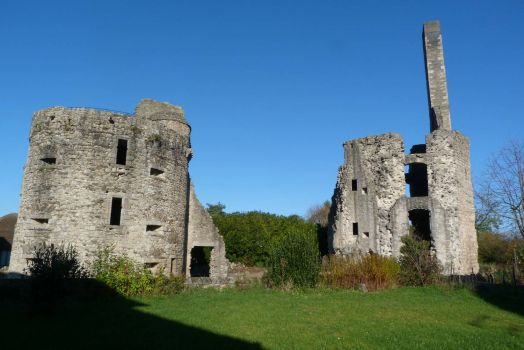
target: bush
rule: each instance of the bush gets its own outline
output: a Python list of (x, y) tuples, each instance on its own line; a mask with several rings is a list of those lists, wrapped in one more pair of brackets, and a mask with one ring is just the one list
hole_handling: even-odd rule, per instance
[(214, 205), (208, 204), (208, 211), (224, 239), (226, 247), (226, 256), (232, 262), (238, 262), (248, 266), (268, 266), (270, 253), (272, 242), (284, 236), (293, 231), (307, 231), (316, 229), (315, 224), (306, 222), (303, 218), (295, 215), (288, 216), (284, 216), (254, 211), (243, 213), (225, 213), (223, 204), (219, 203)]
[(84, 278), (88, 277), (87, 271), (81, 264), (78, 257), (78, 253), (72, 245), (65, 246), (61, 245), (56, 246), (53, 244), (48, 245), (44, 243), (33, 248), (33, 258), (28, 263), (27, 271), (33, 279), (50, 280), (58, 280)]
[(285, 286), (290, 284), (299, 287), (313, 287), (317, 284), (320, 268), (320, 258), (315, 228), (309, 230), (299, 231), (293, 231), (282, 237), (273, 241), (270, 252), (269, 260), (268, 283), (272, 286)]
[(417, 239), (409, 235), (402, 237), (403, 245), (400, 250), (401, 256), (399, 260), (400, 264), (400, 276), (402, 284), (409, 285), (422, 286), (435, 283), (439, 280), (442, 269), (438, 259), (430, 251), (430, 243), (426, 241)]
[(356, 289), (364, 284), (367, 290), (374, 291), (387, 289), (395, 287), (398, 282), (400, 267), (395, 259), (374, 254), (372, 255), (367, 254), (363, 256), (361, 255), (349, 256), (333, 255), (324, 257), (321, 275), (321, 283), (326, 286), (335, 288)]
[(478, 250), (479, 262), (482, 263), (504, 265), (511, 261), (513, 257), (513, 245), (510, 237), (501, 234), (488, 232), (478, 232)]
[(93, 273), (95, 278), (123, 296), (130, 296), (154, 294), (171, 294), (176, 293), (182, 290), (184, 285), (185, 280), (183, 276), (178, 277), (167, 277), (161, 271), (155, 274), (140, 264), (135, 262), (125, 255), (117, 255), (113, 253), (113, 249), (109, 247), (99, 249), (93, 265)]

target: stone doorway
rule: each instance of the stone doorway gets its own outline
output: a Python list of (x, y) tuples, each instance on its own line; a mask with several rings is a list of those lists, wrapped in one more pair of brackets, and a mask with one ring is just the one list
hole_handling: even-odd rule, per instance
[(431, 246), (432, 241), (431, 232), (430, 218), (430, 214), (429, 210), (423, 209), (414, 209), (409, 211), (410, 233), (416, 238), (422, 240), (429, 241)]
[(191, 250), (190, 273), (190, 277), (210, 277), (210, 271), (211, 253), (214, 247), (208, 246), (194, 246)]

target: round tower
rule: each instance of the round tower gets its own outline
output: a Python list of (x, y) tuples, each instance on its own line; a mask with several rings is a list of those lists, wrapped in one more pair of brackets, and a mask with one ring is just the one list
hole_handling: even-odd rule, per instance
[(34, 113), (31, 131), (29, 155), (24, 171), (19, 218), (14, 239), (10, 271), (23, 272), (34, 246), (42, 242), (74, 245), (84, 260), (91, 260), (99, 248), (109, 246), (154, 269), (162, 269), (166, 272), (183, 273), (185, 269), (185, 247), (187, 241), (188, 202), (189, 194), (188, 163), (191, 157), (190, 138), (190, 127), (185, 119), (181, 108), (151, 100), (144, 100), (136, 107), (135, 116), (98, 109), (54, 107)]

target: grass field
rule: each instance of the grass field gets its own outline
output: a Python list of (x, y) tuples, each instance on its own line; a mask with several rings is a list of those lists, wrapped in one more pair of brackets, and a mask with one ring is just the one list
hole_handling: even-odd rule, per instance
[(462, 289), (448, 290), (433, 288), (405, 288), (376, 293), (318, 290), (299, 292), (284, 292), (259, 289), (217, 291), (209, 289), (196, 290), (169, 297), (157, 297), (133, 299), (108, 299), (86, 302), (68, 302), (54, 307), (52, 311), (31, 312), (31, 308), (19, 302), (0, 301), (0, 349), (54, 349), (293, 349), (524, 349), (524, 290), (492, 288), (478, 292)]

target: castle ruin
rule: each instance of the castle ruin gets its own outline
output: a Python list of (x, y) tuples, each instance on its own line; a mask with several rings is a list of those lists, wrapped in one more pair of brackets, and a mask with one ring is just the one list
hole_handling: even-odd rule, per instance
[(429, 241), (431, 250), (442, 264), (446, 274), (470, 274), (478, 272), (477, 240), (474, 223), (475, 216), (470, 168), (470, 151), (468, 139), (458, 131), (452, 130), (441, 34), (439, 21), (424, 23), (423, 42), (429, 110), (430, 132), (426, 137), (425, 144), (413, 145), (408, 155), (404, 153), (404, 143), (401, 135), (394, 133), (370, 136), (344, 142), (344, 163), (340, 168), (332, 203), (328, 241), (331, 252), (342, 254), (365, 253), (369, 252), (396, 257), (400, 255), (401, 237), (411, 232), (418, 238)]
[[(191, 129), (181, 108), (151, 100), (142, 100), (136, 108), (134, 115), (97, 109), (54, 107), (39, 111), (34, 114), (31, 127), (29, 155), (25, 166), (19, 215), (14, 238), (9, 271), (23, 273), (34, 247), (41, 243), (73, 244), (83, 261), (92, 260), (100, 247), (113, 246), (116, 253), (123, 253), (150, 268), (172, 274), (211, 278), (210, 283), (222, 283), (227, 279), (229, 264), (225, 256), (224, 242), (206, 210), (199, 203), (189, 177), (188, 168), (192, 153), (190, 141)], [(203, 249), (210, 249), (210, 260), (206, 268)]]

